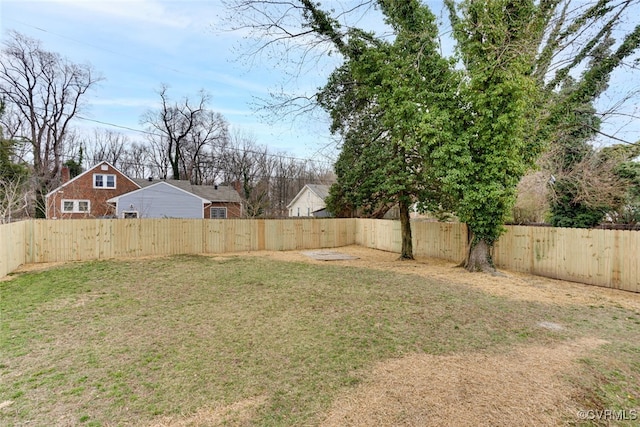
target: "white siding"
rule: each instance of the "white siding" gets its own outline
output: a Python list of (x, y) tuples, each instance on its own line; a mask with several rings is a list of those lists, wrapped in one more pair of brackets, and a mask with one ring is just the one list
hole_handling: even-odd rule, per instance
[(123, 215), (122, 212), (138, 212), (138, 218), (203, 218), (203, 201), (201, 198), (183, 191), (166, 183), (159, 183), (159, 184), (148, 187), (120, 196), (117, 203), (117, 214), (120, 219)]
[(319, 197), (305, 186), (302, 191), (302, 192), (289, 208), (289, 216), (292, 217), (302, 216), (300, 217), (312, 216), (314, 211), (324, 208), (325, 204), (324, 200)]

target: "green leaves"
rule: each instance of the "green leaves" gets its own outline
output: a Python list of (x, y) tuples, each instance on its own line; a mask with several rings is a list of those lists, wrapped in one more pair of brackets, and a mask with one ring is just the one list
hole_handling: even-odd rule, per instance
[(450, 114), (446, 123), (431, 123), (431, 118), (424, 120), (421, 127), (421, 135), (432, 148), (429, 156), (443, 185), (443, 191), (454, 195), (456, 213), (460, 220), (467, 223), (475, 237), (491, 245), (502, 232), (502, 225), (514, 202), (517, 183), (535, 159), (531, 152), (540, 152), (539, 148), (525, 139), (528, 112), (536, 96), (536, 85), (530, 75), (532, 60), (531, 53), (535, 51), (539, 28), (535, 24), (536, 8), (532, 1), (518, 1), (491, 0), (482, 2), (467, 1), (455, 6), (452, 2), (448, 2), (460, 59), (465, 66), (459, 89), (448, 106)]
[(408, 196), (412, 200), (435, 196), (434, 180), (429, 164), (425, 160), (423, 144), (417, 137), (423, 116), (431, 108), (438, 112), (447, 111), (434, 106), (450, 93), (454, 81), (449, 62), (441, 57), (437, 50), (435, 18), (428, 8), (415, 1), (380, 1), (381, 9), (396, 32), (394, 42), (379, 40), (373, 41), (350, 37), (347, 50), (350, 54), (343, 65), (333, 73), (318, 97), (319, 103), (331, 114), (333, 131), (341, 134), (344, 140), (342, 152), (336, 165), (338, 183), (333, 187), (329, 205), (336, 213), (348, 205), (368, 215), (379, 215), (386, 208)]

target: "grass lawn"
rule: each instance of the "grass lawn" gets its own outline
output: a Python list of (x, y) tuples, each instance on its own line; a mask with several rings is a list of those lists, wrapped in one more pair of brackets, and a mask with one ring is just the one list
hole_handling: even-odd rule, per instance
[[(500, 354), (523, 345), (552, 345), (583, 337), (597, 337), (608, 342), (579, 361), (580, 373), (565, 379), (581, 391), (575, 404), (588, 409), (631, 409), (640, 407), (640, 312), (614, 305), (555, 304), (516, 300), (492, 295), (460, 283), (425, 278), (418, 275), (329, 264), (276, 261), (258, 257), (177, 256), (129, 261), (106, 261), (72, 264), (39, 272), (23, 273), (9, 281), (0, 282), (0, 425), (147, 425), (165, 417), (180, 417), (245, 401), (250, 409), (232, 412), (223, 417), (228, 425), (316, 425), (321, 423), (337, 397), (360, 384), (376, 363), (410, 354), (449, 355), (472, 352)], [(560, 331), (539, 327), (540, 320), (565, 325)]]

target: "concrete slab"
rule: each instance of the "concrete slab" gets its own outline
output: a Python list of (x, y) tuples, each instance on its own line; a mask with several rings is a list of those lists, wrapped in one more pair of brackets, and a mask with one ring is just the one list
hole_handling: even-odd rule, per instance
[(316, 260), (331, 261), (346, 260), (350, 260), (359, 259), (359, 257), (334, 251), (324, 250), (316, 250), (312, 251), (305, 251), (301, 253)]

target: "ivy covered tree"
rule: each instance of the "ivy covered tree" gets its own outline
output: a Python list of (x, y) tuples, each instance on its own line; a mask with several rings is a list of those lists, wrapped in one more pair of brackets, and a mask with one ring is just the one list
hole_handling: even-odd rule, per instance
[[(536, 131), (538, 139), (550, 141), (551, 157), (548, 168), (554, 179), (551, 194), (551, 222), (553, 226), (587, 228), (598, 225), (620, 202), (624, 184), (614, 172), (616, 165), (611, 164), (612, 158), (606, 155), (607, 149), (599, 154), (592, 145), (597, 136), (601, 135), (602, 119), (594, 106), (595, 101), (607, 90), (612, 72), (637, 52), (640, 42), (640, 24), (625, 35), (615, 49), (614, 32), (625, 13), (631, 13), (632, 1), (600, 1), (591, 3), (575, 19), (570, 19), (569, 3), (565, 3), (558, 13), (545, 44), (541, 47), (535, 73), (543, 95), (546, 114), (539, 119)], [(588, 34), (581, 44), (575, 43), (572, 55), (558, 65), (551, 60), (571, 40), (579, 39), (584, 34)]]
[(616, 2), (604, 0), (577, 7), (571, 1), (514, 1), (504, 0), (466, 1), (456, 4), (451, 0), (446, 0), (465, 77), (458, 97), (459, 109), (450, 110), (451, 136), (445, 140), (433, 138), (434, 126), (427, 121), (425, 138), (435, 144), (433, 154), (442, 171), (445, 187), (456, 199), (456, 214), (470, 227), (470, 252), (464, 265), (470, 270), (492, 270), (491, 247), (503, 230), (502, 225), (514, 200), (516, 183), (542, 150), (563, 146), (559, 151), (565, 156), (581, 156), (585, 140), (601, 131), (592, 111), (593, 102), (606, 90), (611, 73), (637, 52), (640, 41), (640, 24), (626, 33), (615, 49), (612, 35), (635, 2), (631, 1)]
[(532, 74), (537, 42), (545, 29), (533, 1), (490, 0), (485, 2), (467, 1), (457, 4), (447, 1), (457, 46), (457, 52), (463, 67), (463, 78), (453, 102), (444, 113), (433, 109), (423, 115), (421, 136), (425, 144), (429, 146), (429, 156), (442, 183), (444, 192), (450, 194), (455, 201), (455, 213), (468, 226), (470, 241), (465, 267), (472, 271), (492, 271), (491, 249), (503, 230), (503, 225), (515, 201), (515, 190), (520, 179), (532, 165), (542, 148), (541, 142), (526, 138), (528, 112), (537, 100), (537, 88)]

